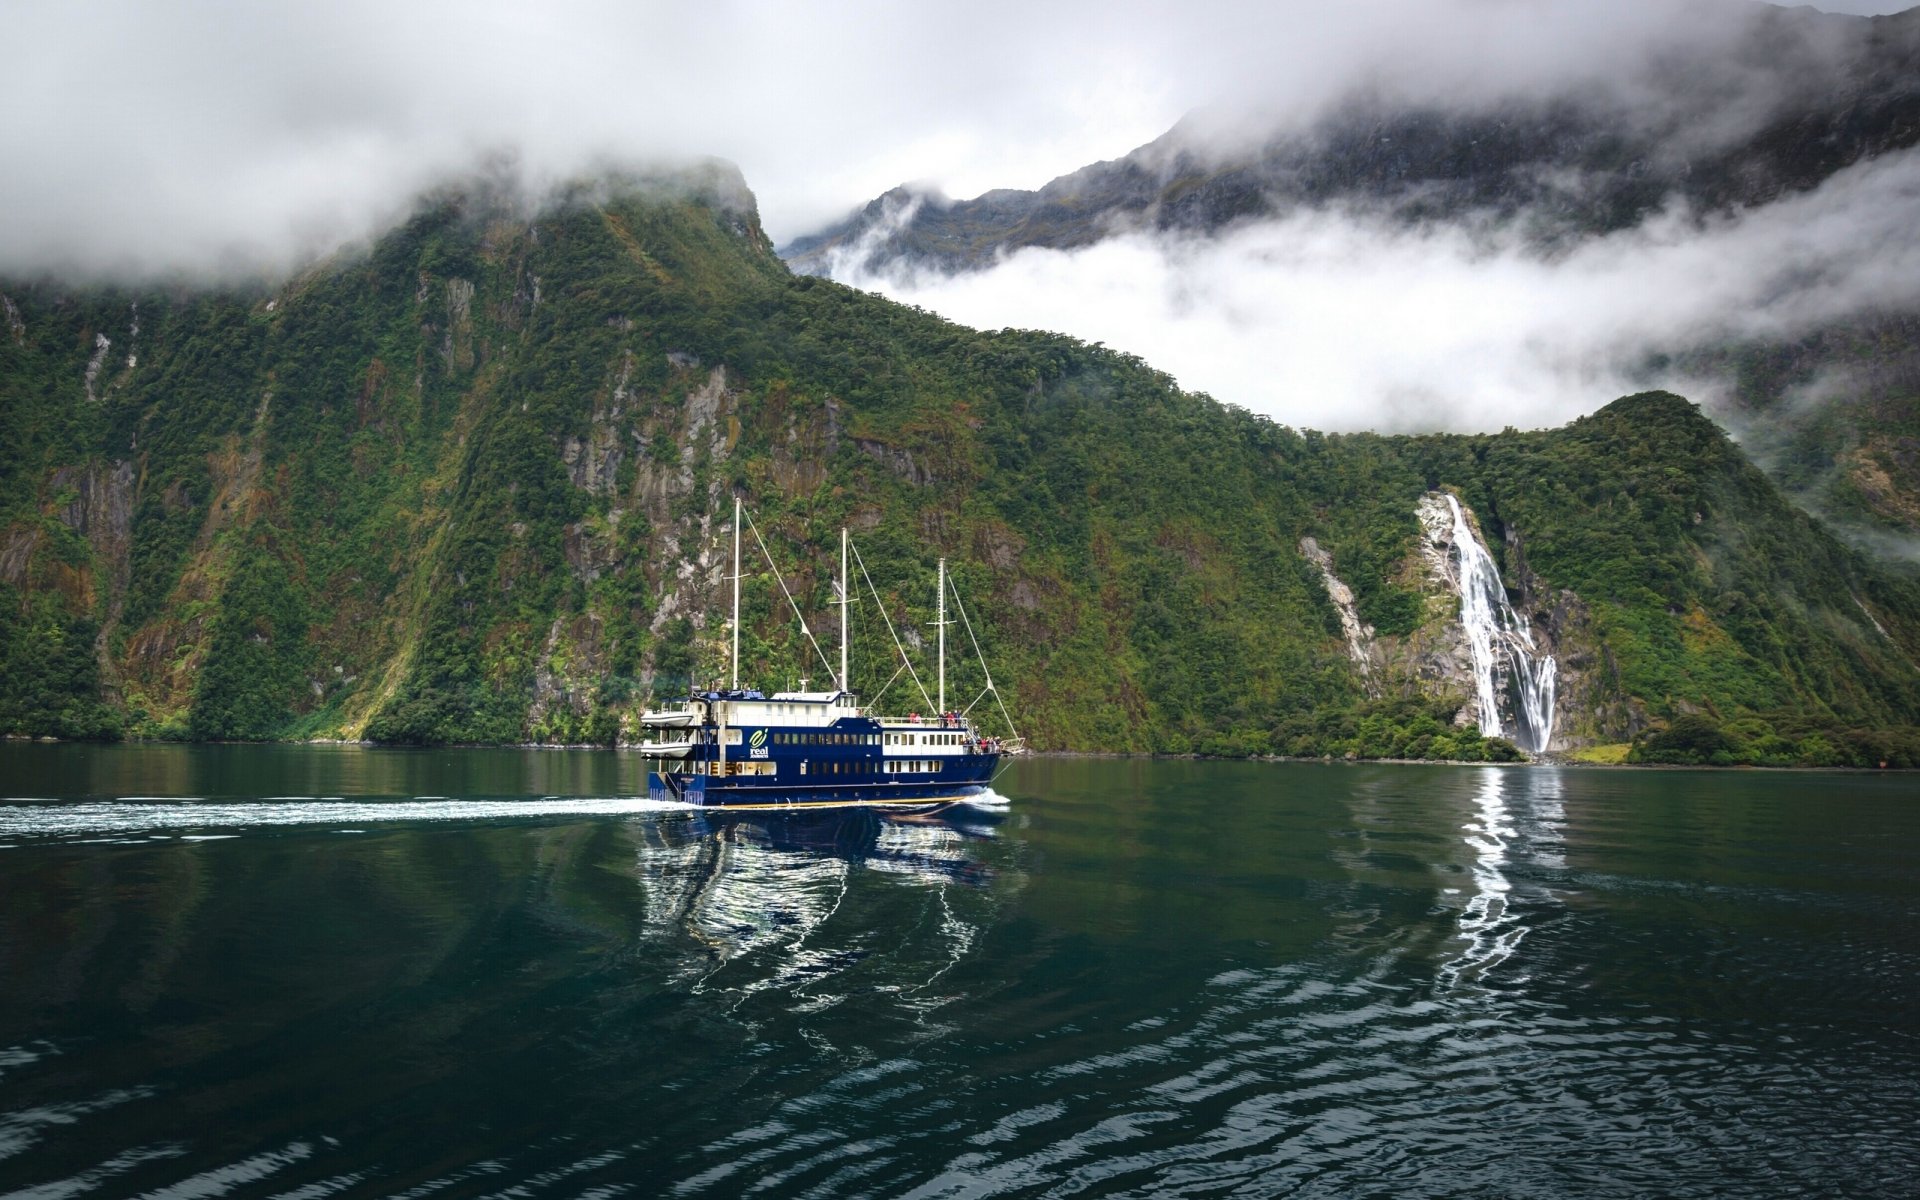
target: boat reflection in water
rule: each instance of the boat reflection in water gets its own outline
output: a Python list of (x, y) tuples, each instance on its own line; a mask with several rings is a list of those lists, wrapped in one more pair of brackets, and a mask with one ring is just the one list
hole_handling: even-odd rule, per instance
[(1006, 845), (995, 837), (1005, 810), (956, 804), (938, 813), (903, 815), (865, 807), (780, 813), (703, 810), (677, 822), (650, 822), (635, 866), (645, 893), (645, 937), (679, 953), (676, 982), (744, 997), (772, 989), (803, 1009), (829, 1007), (853, 992), (894, 994), (922, 1009), (945, 1000), (925, 990), (965, 956), (1021, 877), (1002, 862)]

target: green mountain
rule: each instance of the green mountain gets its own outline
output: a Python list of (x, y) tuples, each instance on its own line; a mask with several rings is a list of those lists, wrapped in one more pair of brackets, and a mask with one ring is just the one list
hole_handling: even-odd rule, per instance
[[(974, 331), (783, 266), (736, 172), (714, 163), (692, 171), (602, 179), (530, 207), (483, 188), (444, 191), (374, 245), (270, 289), (85, 289), (44, 281), (0, 281), (0, 730), (22, 735), (373, 739), (402, 742), (615, 741), (648, 699), (722, 676), (730, 499), (740, 494), (810, 628), (829, 631), (837, 529), (850, 526), (879, 601), (854, 606), (854, 682), (888, 709), (926, 707), (893, 654), (887, 622), (919, 642), (944, 554), (1007, 703), (1037, 746), (1096, 750), (1504, 757), (1508, 743), (1485, 737), (1444, 538), (1429, 522), (1455, 496), (1498, 565), (1521, 624), (1561, 668), (1554, 748), (1641, 738), (1644, 755), (1766, 761), (1920, 761), (1920, 586), (1849, 549), (1796, 510), (1693, 405), (1660, 393), (1627, 398), (1561, 431), (1411, 438), (1301, 433), (1182, 391), (1138, 359), (1047, 333)], [(743, 682), (772, 688), (828, 678), (774, 583), (750, 561), (742, 629)], [(972, 658), (950, 668), (950, 695), (971, 703), (985, 683)]]
[[(1442, 105), (1359, 88), (1303, 128), (1282, 124), (1262, 136), (1259, 118), (1191, 118), (1121, 158), (1076, 169), (1034, 190), (999, 189), (958, 201), (917, 187), (897, 187), (829, 226), (795, 239), (780, 251), (795, 270), (844, 278), (903, 272), (961, 273), (991, 268), (1009, 253), (1031, 247), (1074, 249), (1139, 229), (1205, 239), (1260, 220), (1331, 207), (1425, 228), (1513, 230), (1549, 260), (1589, 240), (1638, 227), (1662, 213), (1684, 212), (1703, 222), (1750, 212), (1815, 190), (1852, 166), (1910, 159), (1920, 138), (1920, 8), (1878, 18), (1743, 3), (1717, 9), (1724, 36), (1709, 47), (1677, 45), (1652, 62), (1621, 63), (1612, 88), (1571, 81), (1546, 94)], [(1713, 381), (1725, 405), (1713, 414), (1733, 427), (1789, 495), (1864, 546), (1920, 558), (1920, 315), (1908, 301), (1882, 300), (1869, 315), (1779, 336), (1702, 335), (1674, 345), (1640, 347), (1623, 367), (1655, 379), (1677, 365), (1686, 377)], [(1782, 283), (1819, 289), (1825, 279)]]

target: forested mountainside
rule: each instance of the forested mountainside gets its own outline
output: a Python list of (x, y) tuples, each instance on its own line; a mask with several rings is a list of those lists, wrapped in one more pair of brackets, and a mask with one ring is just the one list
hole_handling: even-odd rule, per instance
[[(1665, 393), (1628, 397), (1562, 430), (1467, 437), (1328, 436), (1293, 430), (1181, 391), (1140, 360), (1047, 333), (980, 333), (783, 266), (737, 173), (712, 164), (690, 174), (603, 179), (530, 207), (477, 187), (441, 192), (378, 243), (269, 290), (80, 289), (45, 280), (0, 283), (0, 731), (65, 737), (362, 738), (396, 742), (611, 741), (632, 735), (643, 703), (723, 673), (727, 515), (740, 494), (814, 631), (833, 630), (830, 583), (839, 526), (848, 525), (889, 620), (915, 642), (930, 615), (936, 558), (946, 555), (1005, 698), (1037, 746), (1093, 750), (1497, 757), (1513, 754), (1476, 697), (1448, 531), (1432, 520), (1452, 502), (1496, 562), (1521, 627), (1559, 669), (1550, 747), (1639, 739), (1645, 756), (1778, 762), (1920, 762), (1920, 587), (1840, 543), (1786, 500), (1694, 406)], [(773, 584), (748, 558), (742, 682), (769, 688), (828, 678)], [(855, 606), (854, 685), (873, 699), (898, 666), (878, 605)], [(950, 694), (970, 701), (983, 680), (966, 659), (951, 668)], [(886, 709), (925, 708), (903, 676), (879, 700)]]
[[(1190, 120), (1120, 159), (1075, 170), (1034, 191), (1001, 189), (965, 201), (898, 187), (838, 223), (781, 248), (794, 269), (852, 280), (905, 271), (970, 272), (1022, 248), (1072, 249), (1138, 229), (1205, 238), (1305, 209), (1341, 207), (1421, 227), (1509, 231), (1549, 260), (1584, 242), (1634, 229), (1678, 211), (1702, 223), (1803, 195), (1853, 166), (1920, 155), (1920, 9), (1876, 18), (1838, 16), (1809, 9), (1729, 4), (1723, 14), (1737, 37), (1711, 55), (1677, 49), (1610, 88), (1571, 84), (1557, 93), (1443, 107), (1361, 89), (1308, 127), (1259, 136), (1221, 132), (1222, 118)], [(1772, 475), (1803, 506), (1834, 521), (1859, 543), (1920, 554), (1920, 313), (1902, 301), (1842, 321), (1766, 336), (1719, 333), (1684, 346), (1647, 346), (1629, 369), (1655, 378), (1671, 367), (1718, 384), (1716, 418), (1734, 427)], [(1822, 286), (1811, 277), (1779, 281), (1782, 289)]]

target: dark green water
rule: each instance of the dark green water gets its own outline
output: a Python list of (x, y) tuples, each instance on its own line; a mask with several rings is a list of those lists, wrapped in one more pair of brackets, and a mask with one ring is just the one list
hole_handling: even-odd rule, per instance
[(1913, 1196), (1920, 1182), (1920, 788), (1912, 777), (1080, 761), (1025, 761), (999, 783), (1010, 807), (937, 821), (733, 819), (646, 804), (642, 763), (614, 753), (1, 745), (0, 763), (0, 1194), (46, 1197), (603, 1196)]

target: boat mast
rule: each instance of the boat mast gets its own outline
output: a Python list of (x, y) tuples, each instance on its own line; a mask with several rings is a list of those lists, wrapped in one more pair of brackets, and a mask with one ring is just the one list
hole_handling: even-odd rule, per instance
[(737, 690), (739, 686), (738, 674), (740, 618), (739, 614), (740, 576), (741, 498), (736, 494), (735, 511), (733, 525), (732, 647), (731, 658), (731, 689)]
[(945, 559), (941, 558), (938, 565), (939, 593), (937, 608), (938, 644), (938, 711), (943, 717), (946, 712), (945, 695), (945, 630), (947, 622), (945, 615), (945, 600), (946, 586)]
[(841, 634), (840, 643), (840, 690), (844, 693), (850, 692), (848, 657), (849, 653), (849, 627), (848, 606), (850, 599), (848, 588), (848, 530), (843, 526), (841, 533), (840, 578)]

